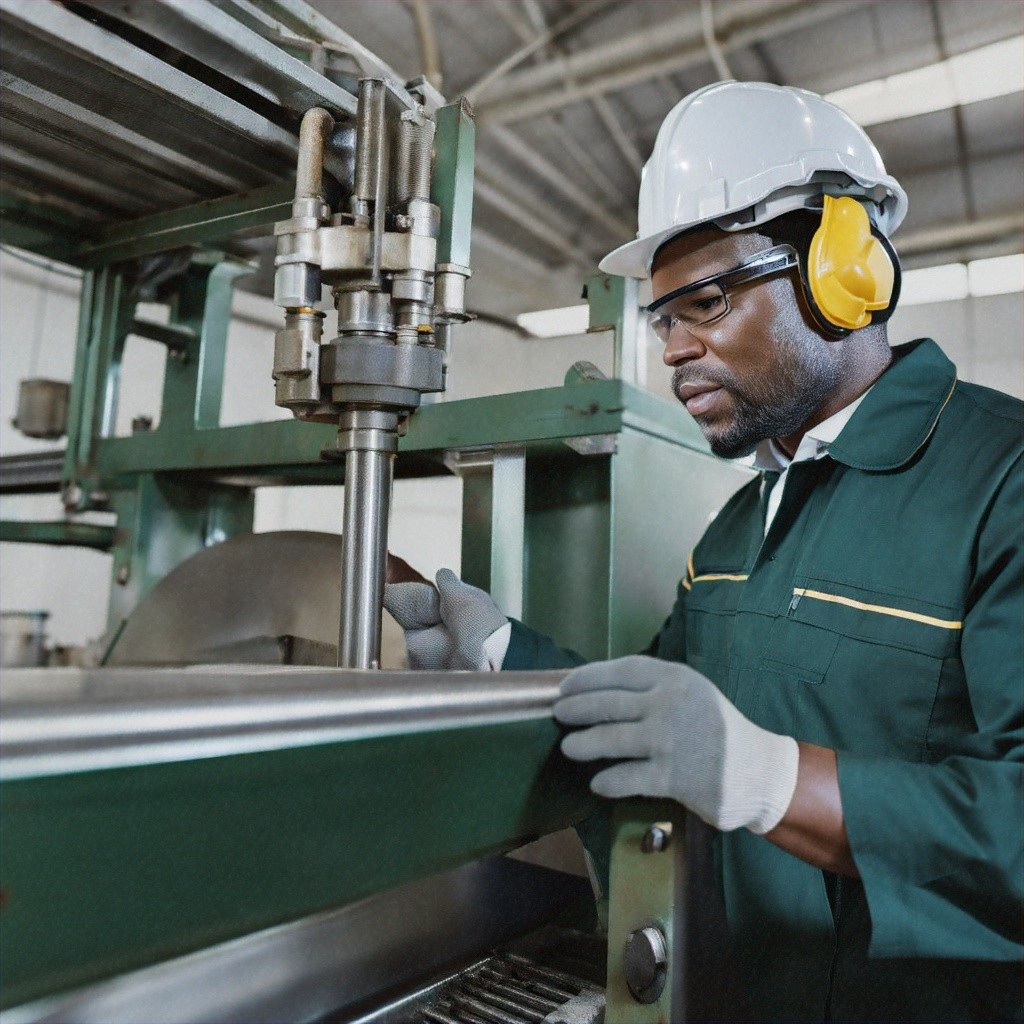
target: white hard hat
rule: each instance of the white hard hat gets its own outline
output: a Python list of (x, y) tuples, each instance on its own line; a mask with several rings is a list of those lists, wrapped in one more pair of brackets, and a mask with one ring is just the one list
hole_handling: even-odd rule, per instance
[(792, 210), (820, 204), (822, 194), (853, 196), (864, 202), (873, 225), (888, 238), (906, 215), (907, 197), (897, 181), (886, 173), (882, 160), (865, 132), (843, 111), (811, 91), (765, 83), (728, 81), (711, 84), (685, 97), (667, 114), (641, 178), (637, 239), (618, 247), (600, 262), (602, 272), (633, 277), (647, 277), (657, 249), (676, 234), (704, 223), (731, 232), (759, 225)]

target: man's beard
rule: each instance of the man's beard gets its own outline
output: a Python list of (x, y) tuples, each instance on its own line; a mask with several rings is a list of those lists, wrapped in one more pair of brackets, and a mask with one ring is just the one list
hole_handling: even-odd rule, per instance
[(787, 331), (775, 340), (776, 361), (761, 375), (747, 377), (741, 382), (723, 367), (710, 374), (698, 367), (685, 365), (676, 368), (672, 380), (673, 391), (678, 397), (680, 387), (687, 383), (706, 383), (719, 385), (733, 397), (733, 412), (722, 425), (695, 418), (715, 455), (729, 460), (750, 454), (759, 443), (769, 438), (785, 437), (796, 432), (837, 388), (840, 375), (839, 361), (831, 357), (824, 341), (815, 342), (806, 338), (795, 342), (783, 340)]

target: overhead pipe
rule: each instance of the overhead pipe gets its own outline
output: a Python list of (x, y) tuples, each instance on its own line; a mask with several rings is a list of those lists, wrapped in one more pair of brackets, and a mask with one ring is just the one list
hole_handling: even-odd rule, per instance
[(941, 252), (963, 246), (980, 245), (1016, 238), (1018, 242), (1024, 242), (1024, 212), (1015, 212), (954, 224), (948, 224), (898, 235), (893, 242), (901, 257), (912, 257), (934, 252)]
[(584, 21), (592, 18), (610, 8), (616, 0), (605, 0), (604, 4), (592, 3), (573, 11), (501, 61), (479, 80), (464, 91), (464, 95), (471, 102), (476, 103), (483, 92), (493, 89), (497, 82), (506, 77), (511, 70), (564, 33)]
[(592, 98), (593, 104), (599, 117), (608, 131), (616, 147), (623, 157), (633, 177), (638, 179), (644, 162), (644, 158), (633, 141), (624, 130), (609, 102), (605, 96), (601, 95)]
[(735, 78), (728, 64), (715, 33), (712, 0), (701, 0), (701, 22), (704, 41), (719, 78), (723, 80), (729, 80)]
[[(478, 100), (478, 116), (481, 124), (507, 123), (545, 115), (569, 105), (669, 73), (677, 73), (707, 60), (708, 52), (699, 21), (699, 11), (694, 18), (671, 19), (655, 28), (617, 38), (609, 43), (576, 52), (558, 60), (541, 64), (505, 78), (500, 98)], [(772, 0), (768, 2), (746, 3), (729, 9), (733, 16), (718, 27), (719, 43), (724, 52), (843, 16), (878, 0), (844, 0), (843, 4), (822, 0), (812, 5), (800, 0), (785, 3)], [(561, 83), (567, 73), (578, 83), (566, 88)], [(733, 12), (744, 10), (752, 12), (744, 17)]]
[(323, 107), (314, 107), (305, 112), (301, 122), (299, 136), (299, 149), (297, 161), (295, 199), (300, 200), (317, 198), (323, 200), (323, 168), (327, 142), (335, 127), (334, 117)]
[(601, 225), (614, 239), (625, 239), (633, 236), (634, 230), (628, 223), (609, 211), (606, 205), (594, 199), (587, 190), (546, 159), (527, 147), (510, 130), (499, 124), (492, 124), (487, 127), (486, 139), (495, 143), (512, 158), (518, 161), (542, 179), (562, 198), (576, 207), (594, 222)]
[(420, 43), (424, 74), (428, 81), (438, 92), (442, 92), (443, 78), (440, 49), (430, 10), (426, 0), (408, 0), (408, 5), (413, 15)]

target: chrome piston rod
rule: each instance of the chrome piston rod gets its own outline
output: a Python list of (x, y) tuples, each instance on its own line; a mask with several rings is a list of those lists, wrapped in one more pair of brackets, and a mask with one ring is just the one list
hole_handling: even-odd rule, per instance
[(341, 613), (338, 656), (339, 668), (379, 669), (383, 592), (386, 576), (388, 526), (394, 461), (397, 450), (397, 413), (378, 410), (357, 410), (343, 414), (339, 434), (339, 448), (345, 451), (345, 483), (341, 585)]

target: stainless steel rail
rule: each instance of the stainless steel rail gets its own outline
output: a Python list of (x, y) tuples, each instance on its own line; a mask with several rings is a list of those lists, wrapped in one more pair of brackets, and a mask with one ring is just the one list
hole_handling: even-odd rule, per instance
[(205, 667), (184, 669), (42, 669), (5, 671), (0, 686), (4, 714), (0, 724), (0, 778), (7, 779), (217, 756), (414, 731), (548, 717), (564, 672), (490, 673), (367, 672), (310, 668)]
[(4, 456), (0, 457), (0, 494), (47, 492), (56, 492), (60, 490), (61, 477), (65, 452), (61, 450), (46, 452)]

